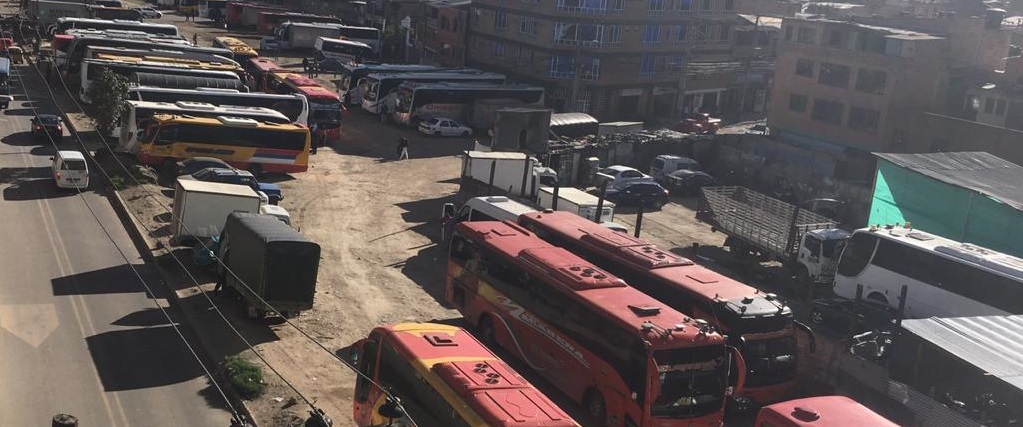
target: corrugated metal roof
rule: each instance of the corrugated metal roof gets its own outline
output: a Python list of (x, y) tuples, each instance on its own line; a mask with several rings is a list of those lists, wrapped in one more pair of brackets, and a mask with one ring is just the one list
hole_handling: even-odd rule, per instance
[(1023, 167), (1005, 160), (986, 152), (951, 152), (948, 153), (900, 154), (892, 153), (873, 153), (878, 157), (899, 166), (903, 167), (948, 184), (972, 190), (1023, 211)]
[(575, 112), (573, 113), (559, 113), (551, 115), (551, 127), (560, 126), (584, 124), (590, 123), (595, 124), (599, 123), (598, 120), (589, 114)]
[(902, 322), (903, 329), (929, 342), (990, 375), (994, 376), (1023, 391), (1023, 316), (995, 316), (917, 319), (906, 320)]

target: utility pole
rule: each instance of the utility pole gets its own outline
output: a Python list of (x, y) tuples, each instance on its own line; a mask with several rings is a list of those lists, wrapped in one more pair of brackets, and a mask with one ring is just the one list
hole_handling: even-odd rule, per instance
[(702, 7), (702, 3), (694, 0), (691, 4), (693, 14), (687, 26), (686, 24), (686, 42), (683, 59), (683, 63), (680, 72), (678, 90), (678, 99), (675, 108), (675, 113), (672, 118), (675, 119), (680, 117), (684, 110), (683, 106), (687, 82), (687, 69), (690, 61), (697, 36), (701, 34), (698, 27), (700, 11)]
[(756, 15), (754, 26), (752, 46), (752, 52), (751, 56), (747, 57), (742, 81), (740, 87), (740, 100), (737, 113), (738, 119), (740, 122), (744, 113), (744, 108), (746, 99), (751, 68), (753, 60), (758, 57), (757, 53), (759, 37), (759, 27), (760, 15)]

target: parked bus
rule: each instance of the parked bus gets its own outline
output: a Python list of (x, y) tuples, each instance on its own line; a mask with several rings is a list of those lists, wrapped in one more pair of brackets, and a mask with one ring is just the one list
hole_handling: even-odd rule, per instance
[(57, 18), (57, 21), (52, 28), (51, 34), (63, 34), (72, 29), (115, 30), (140, 31), (147, 34), (173, 36), (179, 36), (178, 28), (174, 25), (170, 24), (146, 23), (132, 20), (112, 20), (69, 17)]
[(245, 70), (252, 76), (254, 85), (253, 90), (267, 91), (268, 83), (272, 73), (287, 70), (281, 67), (275, 62), (270, 59), (259, 57), (249, 58), (245, 63)]
[(177, 11), (180, 14), (187, 16), (193, 16), (198, 15), (199, 11), (199, 0), (178, 0)]
[(866, 298), (898, 309), (902, 285), (908, 287), (904, 318), (953, 317), (1023, 314), (1023, 259), (967, 243), (959, 242), (903, 226), (865, 228), (854, 232), (840, 258), (834, 282), (834, 293), (845, 298), (855, 298), (857, 285), (863, 285), (862, 295)]
[(343, 64), (348, 64), (361, 63), (364, 59), (372, 57), (374, 54), (373, 48), (367, 44), (355, 41), (334, 38), (318, 37), (315, 44), (314, 48), (320, 58), (327, 58), (336, 60)]
[(171, 167), (180, 160), (197, 156), (206, 156), (220, 158), (235, 167), (246, 169), (256, 175), (264, 172), (279, 173), (303, 172), (307, 170), (310, 146), (310, 133), (308, 128), (292, 124), (278, 124), (231, 117), (202, 118), (178, 115), (161, 115), (152, 116), (152, 122), (139, 141), (136, 151), (138, 160), (142, 163), (166, 168)]
[(169, 64), (195, 70), (206, 70), (227, 71), (235, 73), (241, 79), (244, 75), (244, 70), (237, 62), (223, 58), (213, 58), (213, 60), (204, 60), (188, 58), (184, 55), (179, 55), (171, 54), (165, 55), (159, 51), (140, 56), (127, 52), (108, 53), (96, 51), (93, 55), (98, 59), (142, 64), (153, 62), (151, 63)]
[(129, 88), (128, 100), (160, 102), (167, 102), (172, 103), (182, 101), (207, 103), (215, 105), (229, 105), (267, 108), (280, 112), (289, 118), (293, 123), (308, 127), (309, 105), (304, 95), (298, 94), (290, 94), (248, 93), (235, 90), (226, 90), (202, 88), (192, 90), (140, 86)]
[(844, 427), (851, 426), (890, 427), (898, 427), (898, 424), (892, 422), (859, 403), (845, 396), (818, 396), (777, 403), (760, 409), (753, 427)]
[(364, 43), (372, 47), (374, 52), (379, 52), (381, 44), (381, 33), (380, 29), (373, 27), (366, 27), (342, 25), (338, 27), (340, 30), (339, 37), (352, 41)]
[(288, 71), (276, 71), (270, 73), (268, 84), (268, 92), (284, 94), (296, 93), (304, 95), (308, 99), (310, 106), (310, 125), (316, 124), (327, 129), (338, 129), (341, 123), (344, 108), (338, 95), (334, 92), (322, 87), (318, 82), (301, 74)]
[(82, 68), (79, 74), (80, 99), (85, 103), (90, 103), (88, 93), (93, 81), (98, 77), (103, 69), (108, 69), (129, 78), (135, 73), (160, 74), (167, 74), (185, 77), (197, 77), (240, 82), (236, 73), (229, 71), (202, 69), (192, 69), (181, 65), (148, 61), (122, 61), (103, 59), (91, 59), (82, 61)]
[(475, 102), (485, 100), (503, 100), (516, 101), (525, 105), (541, 105), (544, 99), (544, 88), (539, 86), (521, 85), (505, 85), (482, 83), (449, 82), (437, 83), (412, 83), (406, 82), (399, 86), (395, 94), (395, 107), (391, 117), (395, 123), (408, 126), (418, 126), (419, 122), (437, 116), (441, 116), (463, 121)]
[(393, 92), (404, 82), (428, 83), (441, 82), (465, 82), (503, 84), (507, 79), (505, 75), (480, 71), (471, 69), (463, 70), (440, 70), (433, 72), (413, 72), (403, 73), (369, 74), (358, 82), (362, 98), (362, 108), (373, 114), (388, 114), (393, 112)]
[(220, 10), (220, 16), (223, 17), (227, 6), (228, 0), (200, 0), (198, 7), (200, 17), (212, 19), (210, 16), (210, 11), (214, 9)]
[[(360, 427), (394, 425), (409, 425), (457, 427), (509, 427), (522, 426), (567, 427), (579, 425), (468, 332), (455, 326), (427, 323), (403, 323), (375, 328), (368, 337), (354, 344), (349, 350), (349, 357), (362, 374), (356, 381), (353, 406), (355, 423)], [(381, 415), (381, 407), (387, 404), (388, 392), (399, 399), (407, 415), (397, 419), (389, 419)], [(467, 382), (475, 385), (465, 388)]]
[(202, 102), (179, 101), (175, 102), (157, 102), (129, 100), (118, 129), (114, 130), (119, 139), (118, 150), (128, 152), (133, 152), (139, 139), (152, 121), (153, 116), (161, 114), (214, 118), (220, 116), (236, 117), (253, 119), (261, 122), (283, 124), (292, 123), (291, 119), (279, 112), (268, 108), (225, 105), (218, 105)]
[(474, 325), (485, 343), (502, 346), (539, 373), (585, 409), (593, 426), (718, 426), (722, 421), (732, 360), (736, 361), (739, 390), (747, 371), (738, 352), (731, 358), (723, 340), (706, 321), (692, 319), (657, 301), (567, 251), (546, 242), (511, 222), (480, 221), (457, 224), (450, 248), (445, 299)]
[(92, 15), (95, 19), (114, 20), (124, 20), (142, 22), (144, 18), (142, 14), (139, 10), (127, 8), (115, 7), (91, 6), (90, 8)]
[(706, 321), (734, 339), (735, 346), (740, 350), (748, 368), (743, 396), (735, 398), (740, 408), (749, 407), (750, 400), (761, 405), (781, 401), (791, 392), (795, 382), (798, 352), (795, 334), (797, 327), (809, 333), (809, 328), (795, 321), (791, 308), (772, 294), (762, 292), (639, 239), (615, 231), (570, 212), (533, 212), (520, 215), (518, 223), (546, 241), (566, 249), (627, 281), (630, 285), (681, 312)]
[(105, 36), (88, 36), (73, 38), (62, 61), (56, 64), (68, 75), (74, 75), (80, 72), (81, 62), (85, 56), (86, 48), (94, 46), (119, 47), (144, 50), (163, 49), (191, 53), (205, 53), (219, 56), (229, 59), (233, 59), (233, 54), (230, 50), (208, 47), (202, 47), (179, 44), (172, 44), (142, 40), (128, 40)]
[(258, 57), (258, 52), (246, 43), (234, 37), (222, 37), (215, 37), (211, 46), (230, 50), (234, 53), (234, 57), (240, 62), (254, 57)]
[[(359, 81), (370, 74), (419, 72), (434, 71), (440, 70), (439, 67), (429, 65), (409, 64), (364, 64), (356, 63), (354, 64), (342, 64), (340, 72), (340, 77), (337, 81), (337, 85), (339, 93), (345, 103), (349, 105), (357, 105), (361, 104), (362, 98), (359, 88)], [(472, 70), (478, 72), (478, 70)]]
[(342, 19), (331, 16), (325, 16), (294, 12), (285, 12), (265, 11), (259, 13), (257, 28), (258, 32), (262, 34), (274, 34), (277, 27), (281, 24), (285, 22), (318, 23), (335, 24), (343, 24)]
[(127, 57), (147, 59), (157, 58), (164, 58), (171, 60), (201, 61), (231, 65), (237, 65), (238, 63), (231, 59), (214, 54), (199, 52), (185, 52), (171, 49), (134, 49), (122, 47), (92, 46), (86, 47), (84, 59), (109, 59), (112, 57)]

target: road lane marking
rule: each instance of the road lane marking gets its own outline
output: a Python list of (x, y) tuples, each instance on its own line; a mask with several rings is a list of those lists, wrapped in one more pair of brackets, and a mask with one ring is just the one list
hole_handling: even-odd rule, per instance
[(0, 305), (0, 328), (6, 330), (35, 348), (39, 347), (59, 326), (59, 321), (54, 303), (47, 304), (34, 304)]

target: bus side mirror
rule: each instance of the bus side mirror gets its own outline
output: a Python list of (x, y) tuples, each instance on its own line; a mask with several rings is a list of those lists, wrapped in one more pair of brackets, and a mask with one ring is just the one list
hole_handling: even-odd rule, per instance
[(452, 203), (444, 203), (442, 211), (442, 218), (453, 218), (456, 214), (455, 205)]
[(400, 405), (400, 399), (395, 396), (390, 396), (386, 398), (385, 403), (380, 406), (377, 411), (380, 416), (390, 420), (399, 419), (405, 416), (405, 413), (403, 409)]

